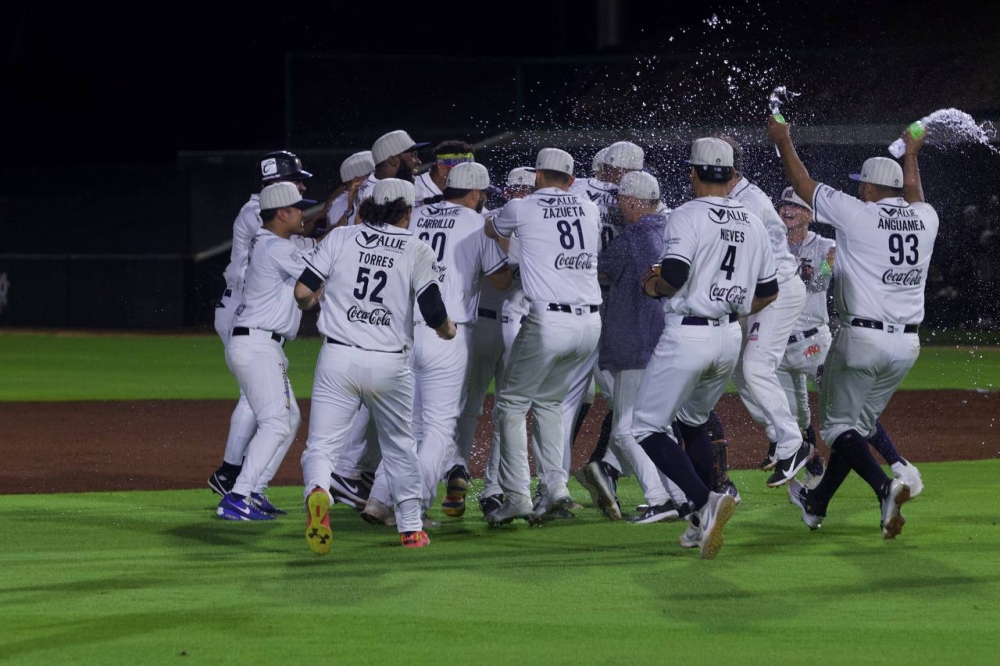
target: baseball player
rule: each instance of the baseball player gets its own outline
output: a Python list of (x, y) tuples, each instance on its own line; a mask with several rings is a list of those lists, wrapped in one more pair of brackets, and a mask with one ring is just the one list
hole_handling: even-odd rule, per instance
[(778, 277), (779, 296), (773, 305), (747, 318), (746, 335), (741, 361), (734, 378), (742, 400), (752, 415), (764, 414), (765, 420), (755, 419), (760, 426), (772, 425), (774, 432), (775, 452), (763, 467), (774, 471), (766, 481), (771, 488), (783, 485), (807, 463), (813, 452), (813, 446), (805, 442), (777, 376), (777, 369), (784, 355), (786, 345), (805, 302), (806, 288), (797, 274), (797, 262), (788, 250), (786, 228), (767, 195), (741, 175), (742, 147), (730, 137), (721, 136), (734, 150), (734, 167), (729, 196), (738, 201), (764, 224), (770, 238)]
[[(253, 193), (241, 210), (234, 223), (231, 259), (223, 275), (226, 283), (226, 288), (215, 311), (215, 328), (224, 346), (228, 346), (233, 319), (236, 309), (240, 305), (251, 241), (262, 226), (259, 195)], [(222, 465), (208, 479), (208, 486), (221, 497), (231, 491), (242, 466), (245, 450), (257, 427), (252, 410), (241, 388), (239, 399), (233, 412)], [(306, 191), (304, 181), (313, 175), (303, 168), (301, 161), (295, 154), (285, 151), (278, 151), (264, 155), (259, 162), (262, 186), (277, 182), (292, 182), (302, 194)], [(315, 224), (314, 220), (306, 220), (305, 235), (292, 235), (293, 241), (300, 244), (300, 249), (307, 249), (306, 239)], [(276, 468), (270, 471), (271, 476), (277, 472)]]
[[(448, 480), (449, 493), (443, 506), (446, 514), (451, 515), (448, 504), (458, 499), (452, 488), (462, 490), (455, 481), (462, 478), (468, 479), (468, 461), (471, 454), (476, 429), (490, 381), (494, 381), (495, 389), (499, 390), (504, 370), (509, 361), (511, 348), (528, 310), (520, 278), (520, 241), (515, 234), (510, 239), (508, 250), (508, 265), (512, 268), (513, 284), (504, 292), (499, 292), (487, 282), (483, 282), (480, 296), (479, 317), (472, 330), (473, 354), (470, 365), (468, 399), (458, 427), (457, 446), (459, 454)], [(484, 516), (501, 506), (504, 498), (499, 482), (499, 429), (496, 423), (496, 409), (490, 414), (494, 424), (493, 435), (486, 465), (479, 505)], [(505, 201), (524, 198), (534, 191), (536, 175), (533, 167), (518, 167), (509, 172), (503, 194)]]
[(264, 492), (267, 482), (281, 463), (297, 432), (300, 421), (300, 412), (287, 375), (288, 361), (283, 350), (285, 342), (296, 337), (302, 313), (295, 305), (293, 288), (304, 267), (300, 246), (290, 240), (293, 235), (304, 232), (303, 210), (316, 202), (303, 199), (296, 185), (290, 182), (276, 182), (264, 188), (259, 196), (261, 227), (249, 242), (245, 280), (240, 304), (236, 310), (226, 353), (227, 362), (249, 404), (257, 429), (247, 446), (242, 468), (231, 490), (224, 495), (217, 508), (217, 515), (226, 520), (270, 520), (280, 513), (268, 500)]
[[(384, 134), (375, 141), (372, 148), (372, 157), (375, 164), (374, 171), (357, 187), (356, 204), (371, 196), (374, 186), (380, 179), (395, 178), (413, 182), (415, 169), (421, 164), (418, 152), (419, 148), (426, 146), (427, 142), (416, 142), (403, 130), (397, 130)], [(349, 216), (349, 224), (357, 224), (358, 218), (356, 209), (353, 215)]]
[(413, 414), (413, 381), (407, 353), (413, 342), (413, 322), (415, 313), (444, 339), (454, 339), (457, 330), (448, 316), (438, 283), (440, 272), (430, 247), (416, 239), (408, 228), (414, 201), (413, 183), (386, 177), (375, 186), (372, 196), (359, 205), (362, 224), (334, 229), (305, 260), (307, 266), (294, 290), (296, 298), (303, 309), (322, 301), (319, 328), (326, 339), (317, 362), (308, 439), (302, 462), (309, 516), (305, 536), (310, 549), (317, 554), (329, 553), (332, 537), (329, 521), (330, 494), (328, 488), (332, 466), (360, 404), (366, 404), (376, 425), (385, 471), (396, 504), (397, 524), (403, 546), (422, 547), (430, 544), (421, 522), (421, 481), (415, 440), (410, 425)]
[(374, 171), (375, 166), (371, 151), (362, 151), (353, 154), (343, 161), (340, 167), (340, 173), (342, 184), (331, 196), (330, 208), (327, 214), (328, 229), (347, 224), (353, 215), (357, 200), (358, 189)]
[[(632, 434), (659, 469), (681, 488), (695, 510), (680, 541), (682, 547), (699, 547), (703, 558), (714, 558), (723, 544), (722, 528), (736, 509), (734, 497), (712, 491), (712, 450), (706, 425), (710, 414), (733, 374), (739, 357), (742, 336), (738, 318), (759, 311), (777, 298), (778, 285), (770, 241), (761, 222), (739, 202), (727, 196), (734, 168), (732, 146), (719, 138), (702, 138), (693, 142), (690, 159), (691, 181), (696, 198), (673, 211), (667, 225), (662, 263), (644, 275), (643, 290), (651, 297), (665, 297), (665, 325), (640, 386), (633, 418)], [(671, 436), (671, 426), (676, 417), (687, 448), (683, 451)]]
[(473, 147), (466, 142), (458, 140), (448, 140), (440, 143), (434, 149), (435, 160), (429, 171), (416, 177), (414, 182), (416, 190), (416, 205), (420, 206), (432, 199), (439, 202), (447, 183), (447, 176), (451, 169), (458, 164), (475, 162), (474, 151)]
[[(486, 517), (490, 524), (506, 523), (516, 518), (540, 519), (573, 503), (567, 487), (568, 474), (564, 462), (566, 437), (561, 408), (572, 378), (596, 349), (601, 326), (598, 311), (601, 298), (597, 281), (596, 260), (600, 239), (600, 214), (595, 204), (568, 192), (573, 180), (573, 158), (563, 150), (548, 148), (540, 150), (536, 162), (536, 191), (523, 199), (510, 200), (487, 226), (487, 234), (508, 238), (515, 232), (521, 241), (521, 278), (530, 311), (516, 339), (498, 397), (497, 406), (500, 431), (500, 483), (506, 497), (503, 505)], [(532, 515), (527, 448), (526, 413), (532, 406), (539, 433), (536, 467), (549, 492)]]
[(866, 160), (859, 175), (851, 176), (860, 181), (856, 198), (814, 181), (795, 151), (788, 126), (771, 118), (767, 134), (780, 151), (784, 173), (802, 200), (810, 201), (817, 216), (837, 229), (834, 293), (841, 326), (825, 364), (820, 397), (822, 439), (830, 444), (831, 454), (823, 480), (811, 491), (797, 483), (789, 485), (790, 500), (802, 510), (802, 519), (812, 530), (820, 527), (831, 498), (852, 469), (870, 485), (880, 502), (882, 538), (893, 539), (901, 532), (904, 522), (899, 507), (911, 498), (911, 487), (900, 478), (888, 478), (874, 459), (865, 439), (876, 431), (876, 420), (918, 357), (920, 344), (917, 332), (923, 317), (925, 284), (939, 224), (936, 211), (924, 201), (917, 158), (924, 141), (904, 132), (905, 150), (902, 169), (893, 159), (877, 157)]

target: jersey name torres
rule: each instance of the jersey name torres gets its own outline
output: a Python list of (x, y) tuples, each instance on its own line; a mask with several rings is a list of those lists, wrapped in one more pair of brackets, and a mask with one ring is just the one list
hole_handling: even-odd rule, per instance
[(798, 264), (789, 250), (787, 242), (787, 228), (774, 207), (773, 203), (760, 188), (743, 178), (736, 185), (730, 193), (730, 197), (740, 202), (748, 211), (762, 222), (768, 234), (770, 241), (779, 283), (794, 277), (796, 273)]
[(319, 330), (326, 336), (341, 342), (370, 350), (396, 352), (412, 346), (413, 314), (414, 298), (443, 276), (435, 263), (431, 249), (404, 228), (363, 224), (339, 227), (331, 231), (304, 259), (306, 268), (326, 283), (318, 323)]
[(573, 194), (556, 188), (545, 188), (523, 198), (509, 201), (494, 219), (495, 228), (501, 236), (509, 237), (515, 232), (520, 240), (521, 258), (521, 279), (525, 295), (529, 302), (544, 304), (553, 303), (573, 305), (600, 305), (601, 295), (597, 279), (597, 256), (600, 246), (600, 215), (596, 205)]
[(241, 304), (236, 309), (233, 325), (270, 331), (289, 339), (295, 339), (301, 320), (301, 314), (294, 297), (294, 287), (305, 266), (301, 245), (315, 246), (315, 241), (298, 237), (299, 243), (281, 238), (264, 228), (258, 230), (250, 242)]
[(789, 243), (789, 248), (799, 262), (798, 274), (806, 286), (806, 297), (805, 304), (794, 326), (794, 331), (803, 331), (830, 323), (827, 304), (827, 294), (833, 273), (828, 272), (824, 274), (821, 270), (822, 263), (827, 260), (831, 249), (835, 248), (836, 244), (834, 240), (820, 236), (810, 231), (801, 245), (796, 247)]
[(762, 223), (735, 199), (719, 197), (702, 197), (686, 203), (671, 212), (665, 228), (664, 259), (678, 259), (690, 265), (688, 279), (671, 299), (665, 299), (664, 312), (718, 319), (728, 314), (749, 315), (756, 285), (775, 279), (776, 275), (770, 240)]
[(482, 276), (494, 273), (506, 264), (507, 258), (496, 242), (486, 236), (483, 230), (485, 222), (483, 215), (465, 206), (448, 202), (441, 202), (416, 208), (412, 214), (409, 228), (411, 232), (430, 247), (434, 253), (443, 278), (441, 286), (442, 296), (451, 320), (456, 323), (470, 323), (476, 321)]
[(898, 197), (867, 203), (821, 183), (814, 192), (813, 207), (818, 220), (831, 224), (837, 231), (837, 255), (834, 267), (834, 285), (835, 305), (841, 319), (847, 321), (856, 317), (897, 324), (921, 324), (924, 316), (924, 294), (929, 267), (939, 224), (938, 216), (934, 208), (923, 202), (911, 204)]

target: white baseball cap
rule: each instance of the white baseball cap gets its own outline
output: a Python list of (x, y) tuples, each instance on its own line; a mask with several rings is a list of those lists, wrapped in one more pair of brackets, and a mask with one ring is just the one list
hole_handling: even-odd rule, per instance
[(626, 141), (622, 141), (611, 144), (607, 149), (603, 159), (603, 164), (614, 167), (634, 171), (643, 169), (644, 163), (644, 152), (641, 147), (633, 143)]
[(400, 179), (390, 178), (386, 178), (378, 180), (373, 189), (372, 198), (376, 204), (385, 204), (390, 203), (398, 199), (403, 199), (411, 208), (414, 204), (415, 198), (415, 190), (412, 183)]
[(881, 157), (872, 157), (864, 161), (860, 174), (850, 174), (850, 179), (895, 188), (903, 188), (903, 174), (902, 169), (898, 162), (889, 158)]
[(427, 142), (419, 143), (414, 142), (407, 132), (403, 130), (397, 130), (385, 134), (376, 140), (372, 148), (373, 159), (376, 164), (379, 164), (394, 156), (428, 145)]
[(697, 166), (729, 167), (733, 167), (734, 163), (732, 146), (724, 140), (717, 138), (709, 137), (696, 139), (692, 145), (691, 153), (688, 163)]
[(778, 207), (788, 204), (796, 205), (811, 211), (812, 207), (804, 200), (796, 194), (793, 187), (786, 187), (782, 193), (778, 203)]
[(507, 182), (507, 186), (522, 186), (535, 187), (535, 169), (531, 167), (517, 167), (508, 173)]
[(340, 173), (342, 182), (346, 182), (354, 178), (366, 176), (372, 173), (375, 167), (372, 151), (361, 151), (353, 154), (343, 161), (340, 167)]
[(571, 155), (565, 151), (555, 148), (544, 148), (539, 151), (536, 160), (535, 170), (548, 170), (555, 171), (571, 175), (573, 174), (574, 161)]
[(618, 193), (619, 198), (624, 197), (629, 197), (646, 201), (655, 201), (660, 199), (660, 192), (658, 183), (655, 177), (648, 173), (640, 171), (632, 171), (623, 176), (620, 183)]
[(457, 164), (449, 171), (446, 182), (446, 186), (450, 188), (473, 190), (484, 190), (488, 188), (490, 184), (490, 179), (486, 167), (480, 163), (469, 162)]
[(595, 155), (593, 159), (592, 166), (592, 171), (596, 172), (598, 170), (599, 166), (605, 163), (604, 160), (606, 153), (607, 155), (608, 148), (601, 148)]
[(313, 205), (316, 201), (303, 199), (298, 188), (293, 182), (282, 181), (265, 186), (259, 196), (259, 202), (262, 211), (290, 207), (295, 207), (303, 210)]

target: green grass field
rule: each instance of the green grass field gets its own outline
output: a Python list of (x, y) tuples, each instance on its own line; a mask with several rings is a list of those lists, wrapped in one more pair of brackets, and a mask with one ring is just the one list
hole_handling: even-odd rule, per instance
[[(271, 523), (227, 523), (211, 517), (215, 502), (208, 490), (4, 497), (0, 505), (0, 662), (93, 664), (444, 663), (459, 661), (478, 664), (849, 663), (891, 664), (996, 663), (996, 632), (1000, 622), (1000, 535), (994, 487), (1000, 460), (922, 465), (927, 490), (903, 511), (909, 521), (898, 541), (881, 540), (877, 503), (857, 476), (847, 480), (820, 531), (809, 532), (783, 490), (767, 490), (760, 472), (736, 474), (745, 499), (726, 531), (726, 544), (716, 560), (704, 561), (677, 546), (681, 523), (640, 526), (606, 522), (592, 509), (579, 510), (577, 519), (535, 528), (522, 525), (488, 529), (473, 509), (466, 518), (431, 533), (431, 547), (413, 552), (399, 547), (393, 529), (369, 527), (343, 506), (333, 512), (334, 550), (325, 558), (314, 556), (304, 543), (300, 488), (276, 488), (271, 497), (292, 512)], [(635, 484), (622, 484), (622, 506), (633, 506), (641, 497)]]
[[(215, 335), (90, 335), (47, 333), (0, 333), (0, 401), (143, 399), (236, 399), (236, 384), (225, 364), (222, 345)], [(983, 347), (925, 346), (917, 364), (903, 384), (903, 389), (961, 389), (1000, 390), (1000, 347)], [(313, 372), (320, 345), (318, 337), (293, 341), (285, 346), (290, 365), (289, 374), (297, 396), (305, 398), (311, 394)]]

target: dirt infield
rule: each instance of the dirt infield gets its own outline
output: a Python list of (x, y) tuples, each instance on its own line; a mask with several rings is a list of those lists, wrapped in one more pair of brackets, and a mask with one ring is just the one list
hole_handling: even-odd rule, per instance
[[(30, 493), (199, 488), (221, 461), (233, 401), (205, 401), (70, 402), (66, 403), (0, 403), (0, 444), (5, 452), (0, 477), (0, 493)], [(915, 391), (896, 394), (882, 419), (904, 456), (916, 462), (1000, 457), (1000, 395), (963, 391)], [(729, 457), (734, 468), (752, 467), (766, 451), (766, 437), (754, 426), (736, 395), (726, 395), (718, 408), (733, 446)], [(588, 416), (574, 447), (574, 463), (584, 463), (595, 441), (607, 407), (600, 397)], [(299, 436), (274, 483), (278, 485), (302, 483), (298, 462), (307, 429), (309, 400), (301, 400), (304, 421)], [(474, 474), (479, 476), (492, 429), (486, 417), (480, 420), (473, 460)]]

